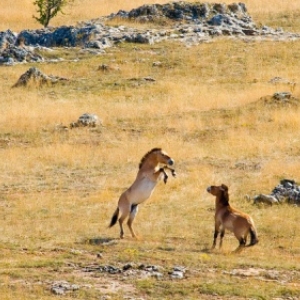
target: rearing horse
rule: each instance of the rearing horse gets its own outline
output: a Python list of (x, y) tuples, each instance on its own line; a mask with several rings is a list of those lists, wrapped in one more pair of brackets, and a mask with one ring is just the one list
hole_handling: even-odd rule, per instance
[(248, 246), (252, 246), (258, 243), (257, 232), (255, 228), (254, 222), (252, 218), (247, 214), (240, 211), (230, 206), (229, 202), (228, 187), (223, 184), (220, 186), (211, 186), (207, 188), (208, 192), (216, 197), (215, 204), (215, 228), (213, 244), (212, 249), (214, 249), (216, 245), (216, 241), (220, 230), (221, 231), (220, 238), (220, 242), (219, 247), (222, 248), (222, 241), (225, 233), (225, 229), (227, 229), (234, 233), (235, 237), (239, 240), (239, 245), (235, 251), (236, 252), (240, 252), (246, 245), (246, 240), (249, 233), (251, 238), (250, 243)]
[(125, 191), (121, 195), (119, 199), (118, 206), (112, 217), (109, 227), (111, 227), (115, 225), (118, 219), (120, 213), (121, 215), (119, 219), (120, 231), (120, 238), (124, 237), (123, 223), (126, 218), (129, 217), (127, 223), (133, 238), (137, 238), (133, 229), (132, 224), (138, 211), (138, 204), (139, 204), (145, 201), (151, 196), (154, 189), (158, 182), (163, 178), (165, 183), (167, 182), (168, 176), (165, 169), (171, 170), (173, 177), (177, 176), (175, 170), (169, 167), (174, 164), (174, 160), (164, 151), (160, 148), (154, 148), (146, 153), (141, 160), (139, 164), (139, 170), (135, 180), (131, 186)]

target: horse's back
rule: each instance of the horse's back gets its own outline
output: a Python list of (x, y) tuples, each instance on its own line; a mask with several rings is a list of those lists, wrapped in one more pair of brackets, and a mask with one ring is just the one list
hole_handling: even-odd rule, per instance
[(217, 213), (216, 215), (216, 219), (218, 219), (223, 225), (223, 227), (232, 232), (236, 230), (241, 231), (243, 232), (247, 230), (252, 226), (254, 226), (254, 223), (251, 217), (247, 214), (229, 206), (225, 210), (225, 208)]

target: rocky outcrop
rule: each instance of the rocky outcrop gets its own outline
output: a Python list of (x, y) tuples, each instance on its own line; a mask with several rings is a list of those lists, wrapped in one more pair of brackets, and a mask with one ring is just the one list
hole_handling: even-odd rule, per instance
[(121, 10), (117, 14), (112, 14), (107, 18), (117, 18), (115, 17), (133, 19), (136, 21), (146, 22), (144, 21), (152, 22), (156, 20), (169, 19), (177, 21), (186, 20), (184, 21), (200, 22), (204, 23), (207, 22), (211, 22), (211, 18), (217, 15), (231, 15), (236, 18), (243, 20), (247, 22), (252, 20), (248, 14), (245, 4), (241, 3), (235, 3), (227, 5), (222, 3), (201, 3), (199, 2), (191, 3), (183, 1), (173, 2), (165, 4), (160, 4), (144, 5), (128, 12)]
[[(218, 3), (202, 3), (198, 2), (192, 3), (180, 1), (163, 4), (144, 5), (128, 12), (122, 10), (114, 14), (85, 22), (74, 26), (64, 26), (57, 28), (48, 28), (36, 30), (24, 30), (18, 34), (14, 34), (9, 30), (5, 32), (0, 32), (0, 64), (12, 65), (21, 62), (43, 61), (44, 59), (36, 49), (40, 47), (78, 47), (95, 49), (94, 53), (103, 53), (106, 48), (122, 42), (154, 44), (166, 40), (177, 40), (190, 46), (210, 39), (217, 36), (233, 36), (241, 38), (267, 38), (287, 40), (288, 39), (300, 39), (300, 34), (285, 32), (281, 29), (273, 29), (266, 26), (260, 28), (256, 26), (243, 3), (222, 4)], [(136, 22), (147, 22), (149, 25), (147, 29), (139, 29), (122, 26), (114, 27), (106, 26), (105, 22), (116, 18), (132, 20)], [(150, 27), (153, 22), (164, 25), (159, 29)]]
[(12, 65), (16, 62), (43, 62), (43, 57), (34, 51), (33, 47), (26, 47), (22, 44), (17, 44), (18, 35), (9, 30), (8, 30), (4, 32), (0, 32), (0, 64), (8, 65)]

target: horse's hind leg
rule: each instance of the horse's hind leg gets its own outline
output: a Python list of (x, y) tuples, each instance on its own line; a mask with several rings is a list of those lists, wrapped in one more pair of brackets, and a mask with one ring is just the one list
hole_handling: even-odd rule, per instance
[(133, 229), (132, 224), (136, 215), (138, 211), (138, 206), (139, 205), (135, 204), (131, 206), (131, 209), (129, 217), (127, 224), (131, 232), (132, 236), (132, 237), (136, 238), (137, 237)]
[(124, 236), (123, 223), (126, 217), (127, 216), (122, 215), (119, 220), (120, 232), (120, 237), (122, 240)]
[(120, 233), (120, 237), (122, 240), (124, 236), (123, 223), (124, 221), (127, 217), (130, 211), (130, 209), (126, 207), (125, 209), (123, 208), (121, 215), (120, 219), (119, 217)]
[(244, 237), (240, 237), (239, 240), (239, 246), (232, 252), (237, 253), (238, 253), (242, 251), (245, 247), (246, 243), (246, 239)]
[(212, 249), (215, 249), (216, 245), (216, 242), (218, 235), (219, 232), (216, 230), (215, 229), (214, 235)]
[(223, 229), (222, 228), (220, 235), (220, 239), (219, 248), (221, 249), (222, 248), (223, 238), (225, 234), (225, 230)]

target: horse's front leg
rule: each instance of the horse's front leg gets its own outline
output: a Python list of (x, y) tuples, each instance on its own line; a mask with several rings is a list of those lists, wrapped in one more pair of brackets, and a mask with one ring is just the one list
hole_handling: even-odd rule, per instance
[(137, 237), (134, 231), (132, 224), (135, 218), (138, 211), (138, 205), (136, 204), (132, 204), (131, 207), (131, 209), (127, 224), (129, 228), (133, 238), (137, 238)]
[(238, 253), (240, 252), (245, 248), (246, 244), (246, 239), (242, 237), (239, 239), (239, 246), (232, 252), (234, 253)]
[(220, 239), (219, 246), (220, 250), (222, 248), (223, 238), (225, 234), (225, 230), (223, 229), (222, 229), (220, 235)]
[(212, 249), (215, 249), (216, 245), (216, 241), (219, 233), (217, 229), (215, 229), (213, 241)]
[(160, 173), (163, 173), (164, 177), (163, 179), (165, 184), (167, 183), (168, 177), (167, 173), (166, 173), (164, 168), (160, 168), (159, 172), (160, 170)]
[[(220, 226), (219, 222), (215, 222), (215, 228), (213, 242), (212, 249), (215, 249), (216, 245), (217, 238), (219, 233)], [(224, 235), (223, 230), (221, 233), (222, 236), (222, 232), (224, 237)], [(220, 246), (222, 244), (221, 240), (220, 242)]]
[(169, 169), (170, 170), (173, 177), (176, 177), (177, 173), (176, 173), (175, 169), (171, 168), (167, 166), (165, 166), (164, 169)]

